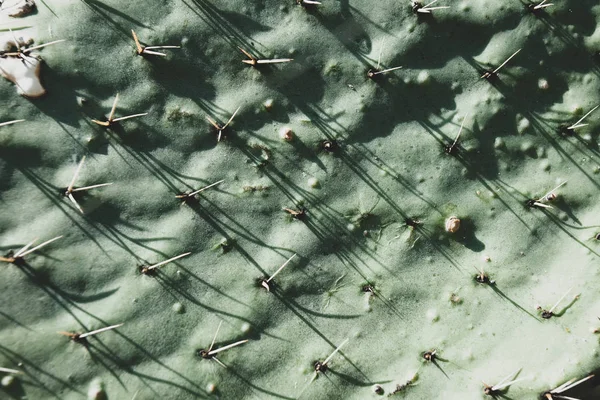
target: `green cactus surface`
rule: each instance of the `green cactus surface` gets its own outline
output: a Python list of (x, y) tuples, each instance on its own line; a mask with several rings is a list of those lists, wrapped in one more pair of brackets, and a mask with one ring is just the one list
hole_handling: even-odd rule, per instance
[[(598, 399), (596, 378), (568, 387), (599, 370), (600, 141), (600, 3), (592, 0), (559, 0), (528, 3), (517, 0), (440, 0), (431, 4), (400, 1), (323, 0), (319, 3), (289, 0), (38, 0), (19, 16), (11, 16), (23, 1), (6, 0), (0, 8), (0, 74), (23, 74), (22, 80), (0, 80), (0, 399), (234, 399), (372, 399), (383, 398), (475, 400), (498, 398), (519, 400)], [(28, 95), (37, 74), (46, 94)]]

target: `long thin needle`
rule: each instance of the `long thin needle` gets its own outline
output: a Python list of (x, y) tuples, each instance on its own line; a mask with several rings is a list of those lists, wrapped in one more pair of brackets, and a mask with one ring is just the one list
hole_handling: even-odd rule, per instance
[(554, 310), (563, 299), (570, 293), (573, 288), (570, 288), (555, 304), (550, 310), (547, 311), (550, 313), (552, 313)]
[(437, 7), (430, 7), (428, 8), (424, 7), (418, 10), (418, 12), (425, 13), (431, 13), (431, 11), (442, 9), (447, 9), (451, 7), (447, 6), (439, 6)]
[(148, 113), (139, 113), (141, 114), (136, 114), (112, 119), (112, 122), (117, 122), (122, 121), (133, 118), (144, 116), (148, 115)]
[(525, 378), (521, 378), (510, 381), (505, 383), (501, 385), (497, 385), (492, 387), (493, 392), (494, 391), (498, 391), (510, 386), (518, 382), (529, 379), (528, 377), (523, 377)]
[(68, 193), (72, 192), (75, 182), (85, 161), (86, 156), (83, 156), (77, 168), (69, 185), (67, 189), (67, 193)]
[(397, 66), (399, 67), (395, 67), (387, 69), (380, 71), (373, 72), (372, 75), (376, 75), (385, 73), (389, 72), (403, 68), (403, 66)]
[(119, 93), (117, 93), (114, 100), (108, 119), (109, 122), (112, 122), (113, 120), (116, 109), (119, 99)]
[(87, 332), (79, 335), (79, 338), (82, 339), (86, 337), (91, 336), (110, 330), (118, 328), (124, 325), (122, 322), (121, 324), (119, 324), (103, 328), (98, 329), (93, 331)]
[(220, 321), (220, 322), (217, 329), (215, 333), (212, 341), (210, 346), (208, 350), (208, 352), (212, 351), (212, 349), (216, 340), (218, 334), (221, 327), (223, 321)]
[(381, 47), (380, 45), (380, 50), (378, 58), (378, 61), (376, 69), (378, 70), (380, 66), (382, 53), (384, 47), (385, 41), (386, 40), (382, 40)]
[(140, 54), (143, 52), (143, 48), (140, 43), (138, 38), (137, 35), (133, 29), (131, 30), (138, 54)]
[(9, 373), (15, 373), (17, 374), (22, 373), (21, 371), (13, 369), (6, 368), (0, 367), (0, 372)]
[(443, 9), (450, 8), (449, 6), (445, 6), (429, 7), (434, 4), (439, 0), (435, 0), (430, 3), (418, 9), (417, 12), (426, 13), (431, 13), (431, 11), (439, 9)]
[(220, 181), (214, 183), (197, 190), (193, 192), (186, 196), (187, 197), (191, 197), (201, 192), (217, 185), (223, 182), (224, 182), (224, 180), (220, 180)]
[(37, 250), (57, 240), (63, 237), (62, 235), (57, 237), (56, 237), (45, 242), (27, 251), (23, 252), (18, 256), (21, 257), (21, 258), (36, 251)]
[(468, 116), (468, 112), (463, 119), (462, 123), (461, 124), (459, 131), (451, 147), (454, 147), (456, 144), (460, 136), (464, 126), (464, 124)]
[(580, 124), (583, 120), (599, 107), (600, 107), (600, 105), (598, 105), (592, 109), (581, 118), (575, 123), (567, 128), (568, 129), (574, 129), (588, 125), (589, 124)]
[(559, 393), (559, 394), (568, 390), (594, 377), (596, 375), (592, 374), (572, 384), (573, 380), (571, 380), (560, 386), (550, 391), (551, 394)]
[(214, 120), (211, 118), (207, 116), (206, 118), (211, 124), (212, 125), (217, 129), (220, 130), (222, 129), (218, 123)]
[(517, 374), (521, 371), (521, 368), (516, 371), (508, 375), (503, 379), (491, 388), (493, 389), (491, 390), (499, 390), (500, 387), (509, 379)]
[(222, 128), (223, 131), (232, 121), (240, 109), (242, 107), (238, 107), (227, 122)]
[(505, 382), (511, 377), (516, 377), (516, 375), (522, 370), (520, 369), (509, 375), (500, 382), (492, 387), (491, 390), (494, 391), (499, 391), (514, 384), (515, 383), (524, 380), (530, 379), (531, 378), (527, 377), (516, 379), (511, 380), (513, 381)]
[(533, 204), (535, 206), (544, 208), (549, 209), (553, 209), (553, 207), (547, 204), (542, 203), (538, 201), (534, 201)]
[(82, 214), (84, 214), (83, 210), (76, 200), (72, 193), (68, 193), (67, 196), (69, 200), (73, 203), (80, 212)]
[(73, 189), (72, 192), (77, 192), (90, 190), (96, 188), (112, 185), (114, 183), (110, 182), (112, 183), (106, 183), (93, 185), (84, 187), (78, 188)]
[(542, 200), (544, 199), (558, 189), (567, 183), (567, 181), (564, 182), (560, 184), (556, 187), (547, 193), (539, 199), (537, 200)]
[(218, 364), (224, 368), (227, 368), (227, 366), (215, 357), (212, 357), (212, 360), (216, 361)]
[(523, 49), (519, 49), (514, 53), (505, 61), (498, 67), (493, 71), (493, 74), (495, 74), (505, 65), (514, 57)]
[(17, 258), (20, 257), (21, 254), (29, 249), (38, 239), (36, 238), (27, 244), (15, 253), (13, 257)]
[(250, 53), (238, 46), (238, 49), (251, 60), (255, 60), (255, 59)]
[(52, 45), (66, 41), (65, 39), (61, 39), (63, 40), (58, 40), (36, 46), (29, 48), (25, 49), (21, 52), (26, 53), (33, 51), (34, 50), (35, 50)]
[(533, 7), (536, 10), (545, 8), (554, 5), (553, 3), (545, 4), (544, 3), (548, 0), (544, 0), (540, 2), (540, 3)]
[(270, 64), (281, 63), (285, 63), (293, 61), (293, 59), (289, 58), (281, 58), (283, 59), (278, 59), (256, 60), (256, 63), (259, 64)]
[(165, 45), (163, 46), (149, 46), (145, 48), (146, 50), (151, 49), (180, 49), (181, 47), (182, 46), (169, 45)]
[(210, 356), (229, 349), (240, 345), (248, 342), (249, 340), (245, 339), (247, 340), (242, 340), (229, 345), (227, 345), (211, 351), (207, 354)]
[(0, 127), (6, 126), (17, 123), (26, 121), (23, 119), (19, 119), (21, 120), (14, 120), (1, 123), (0, 122)]
[(269, 283), (277, 274), (283, 270), (283, 268), (298, 254), (294, 253), (287, 261), (285, 261), (283, 265), (281, 265), (277, 271), (265, 282)]
[(157, 268), (161, 266), (176, 260), (182, 258), (191, 254), (191, 252), (187, 252), (169, 259), (153, 265), (148, 267), (147, 270), (152, 270)]
[(344, 340), (325, 360), (322, 364), (325, 365), (329, 362), (338, 351), (349, 341), (349, 338), (348, 338)]
[(168, 55), (165, 53), (158, 52), (156, 51), (148, 50), (148, 47), (147, 47), (143, 50), (142, 54), (154, 55), (159, 56), (165, 57)]
[(21, 52), (20, 44), (12, 29), (9, 28), (9, 30), (13, 38), (15, 45), (17, 48), (17, 52)]

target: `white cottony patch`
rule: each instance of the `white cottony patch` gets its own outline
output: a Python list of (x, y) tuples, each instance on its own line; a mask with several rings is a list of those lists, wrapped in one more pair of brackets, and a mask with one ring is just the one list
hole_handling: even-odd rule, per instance
[(41, 66), (40, 60), (28, 56), (26, 61), (10, 57), (8, 58), (0, 59), (0, 74), (4, 77), (17, 85), (17, 90), (19, 94), (28, 97), (39, 97), (45, 94), (45, 90), (41, 84), (39, 77)]
[(0, 1), (1, 8), (0, 9), (0, 16), (4, 15), (8, 15), (10, 17), (22, 17), (27, 15), (31, 13), (35, 8), (35, 0), (5, 0), (4, 2)]
[(90, 400), (97, 400), (101, 399), (106, 398), (106, 392), (104, 391), (103, 384), (98, 378), (96, 378), (90, 383), (87, 394), (87, 398)]
[[(40, 82), (41, 60), (37, 57), (27, 53), (20, 56), (15, 56), (9, 55), (0, 58), (0, 75), (14, 83), (17, 87), (17, 92), (22, 95), (28, 97), (39, 97), (47, 93)], [(15, 48), (25, 46), (33, 41), (28, 38), (19, 38), (15, 40), (13, 36), (9, 34), (0, 37), (0, 52), (12, 52)]]
[(426, 318), (431, 322), (437, 322), (439, 319), (439, 314), (437, 310), (435, 309), (428, 309), (426, 313)]

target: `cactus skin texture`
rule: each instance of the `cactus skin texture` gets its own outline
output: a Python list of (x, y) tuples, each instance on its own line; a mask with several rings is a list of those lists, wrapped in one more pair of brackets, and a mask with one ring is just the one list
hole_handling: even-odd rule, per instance
[[(367, 399), (385, 396), (412, 399), (470, 400), (504, 396), (521, 400), (598, 397), (595, 377), (561, 393), (550, 391), (590, 375), (598, 368), (600, 220), (600, 110), (600, 8), (594, 0), (565, 0), (540, 3), (482, 0), (441, 0), (430, 5), (401, 1), (324, 0), (316, 2), (214, 0), (140, 1), (94, 0), (70, 1), (38, 0), (35, 11), (16, 19), (0, 7), (0, 42), (32, 37), (29, 47), (64, 40), (26, 53), (40, 63), (40, 81), (47, 93), (39, 98), (22, 97), (13, 81), (0, 79), (0, 123), (25, 120), (0, 126), (0, 368), (0, 398), (61, 399)], [(27, 250), (58, 236), (62, 237), (32, 252)], [(16, 57), (8, 47), (0, 60)]]

